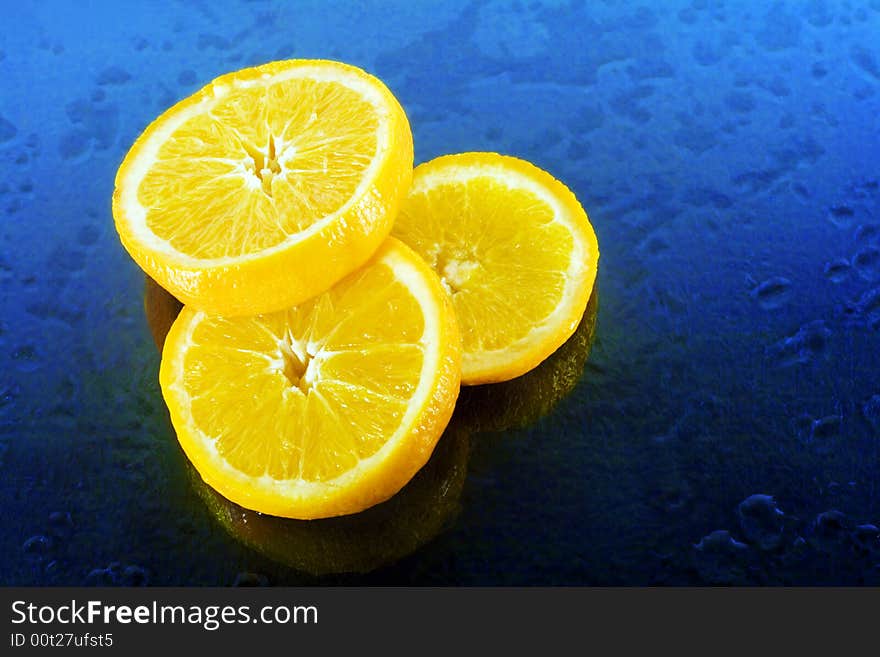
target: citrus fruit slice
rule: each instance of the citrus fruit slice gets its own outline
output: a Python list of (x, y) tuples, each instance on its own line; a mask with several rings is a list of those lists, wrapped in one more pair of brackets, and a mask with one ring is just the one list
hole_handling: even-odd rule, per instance
[(416, 167), (411, 186), (391, 233), (413, 248), (431, 265), (451, 294), (461, 330), (463, 347), (462, 384), (492, 383), (512, 379), (536, 367), (571, 336), (584, 313), (596, 277), (599, 254), (596, 236), (585, 211), (571, 191), (548, 173), (523, 160), (494, 153), (467, 153), (443, 156)]
[(367, 261), (386, 237), (412, 176), (412, 134), (403, 109), (384, 83), (357, 68), (333, 61), (289, 59), (225, 74), (163, 113), (136, 139), (117, 172), (112, 208), (117, 231), (124, 246), (144, 271), (185, 304), (216, 314), (231, 316), (282, 310), (317, 295)]
[[(458, 402), (452, 417), (427, 462), (401, 490), (386, 501), (356, 514), (317, 520), (301, 520), (271, 516), (246, 509), (225, 498), (206, 484), (192, 464), (187, 462), (186, 469), (193, 488), (207, 506), (210, 513), (231, 536), (248, 547), (285, 566), (316, 576), (347, 573), (366, 573), (395, 562), (412, 553), (450, 527), (461, 508), (460, 500), (467, 471), (470, 433), (468, 424), (458, 419), (461, 406)], [(145, 275), (144, 302), (147, 323), (160, 353), (170, 326), (182, 308), (180, 302)]]
[(355, 513), (391, 497), (424, 465), (452, 415), (460, 380), (460, 340), (452, 305), (438, 278), (417, 255), (399, 241), (389, 238), (369, 263), (316, 298), (285, 311), (238, 318), (220, 317), (185, 306), (166, 336), (160, 368), (160, 383), (181, 447), (206, 482), (224, 496), (245, 508), (280, 516), (307, 519)]

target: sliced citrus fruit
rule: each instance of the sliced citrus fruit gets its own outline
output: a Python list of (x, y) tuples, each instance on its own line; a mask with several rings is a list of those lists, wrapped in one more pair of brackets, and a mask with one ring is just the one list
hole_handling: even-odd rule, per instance
[(184, 303), (209, 312), (231, 316), (282, 310), (317, 295), (367, 261), (386, 237), (412, 176), (412, 135), (404, 110), (383, 82), (357, 68), (342, 63), (320, 60), (290, 60), (270, 63), (223, 75), (160, 115), (134, 143), (117, 172), (113, 203), (114, 222), (123, 245), (145, 272)]
[(166, 337), (160, 368), (160, 384), (181, 446), (206, 482), (224, 496), (245, 508), (280, 516), (307, 519), (347, 514), (365, 509), (392, 496), (425, 464), (450, 418), (459, 391), (461, 346), (454, 311), (438, 278), (414, 252), (390, 237), (368, 264), (316, 298), (285, 311), (231, 319), (184, 307)]
[(548, 173), (523, 160), (494, 153), (465, 153), (440, 157), (416, 167), (409, 194), (402, 206), (391, 233), (412, 247), (432, 266), (452, 295), (463, 342), (462, 384), (490, 383), (512, 379), (536, 367), (571, 336), (583, 316), (596, 276), (599, 256), (598, 243), (586, 213), (572, 192)]

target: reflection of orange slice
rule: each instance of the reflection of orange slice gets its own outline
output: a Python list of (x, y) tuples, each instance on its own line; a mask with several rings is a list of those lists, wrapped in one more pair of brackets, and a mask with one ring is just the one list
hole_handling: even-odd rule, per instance
[(402, 490), (387, 501), (354, 515), (308, 521), (274, 517), (247, 510), (227, 500), (204, 483), (195, 471), (191, 469), (193, 485), (208, 507), (212, 516), (237, 540), (274, 561), (291, 568), (317, 576), (344, 573), (365, 573), (398, 561), (429, 542), (450, 526), (460, 509), (459, 503), (466, 476), (469, 447), (468, 435), (452, 421), (428, 462)]
[(392, 496), (425, 464), (450, 418), (459, 389), (460, 341), (451, 302), (436, 276), (412, 250), (390, 237), (369, 264), (314, 299), (286, 311), (249, 317), (225, 318), (184, 307), (165, 339), (159, 380), (181, 445), (200, 475), (217, 491), (243, 507), (275, 515), (299, 518), (316, 518), (357, 512)]
[(382, 82), (354, 67), (331, 61), (291, 60), (270, 63), (221, 76), (156, 119), (134, 143), (117, 173), (113, 209), (117, 232), (132, 257), (159, 284), (189, 306), (229, 316), (282, 310), (319, 294), (367, 261), (387, 235), (412, 176), (412, 135), (403, 109)]
[(503, 382), (533, 369), (572, 335), (583, 314), (596, 277), (599, 253), (596, 237), (585, 212), (573, 194), (551, 175), (522, 160), (493, 153), (465, 153), (438, 158), (415, 168), (412, 186), (395, 223), (392, 233), (417, 251), (433, 268), (451, 293), (462, 333), (463, 349), (462, 384)]

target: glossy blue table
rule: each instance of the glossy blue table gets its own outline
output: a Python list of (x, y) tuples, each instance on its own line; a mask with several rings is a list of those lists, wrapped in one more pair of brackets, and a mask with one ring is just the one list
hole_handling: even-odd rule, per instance
[[(33, 3), (6, 8), (0, 47), (0, 584), (51, 585), (413, 584), (418, 585), (878, 584), (880, 573), (880, 275), (880, 2), (570, 2), (499, 2), (297, 2)], [(463, 390), (457, 415), (429, 465), (397, 498), (360, 516), (310, 523), (272, 520), (231, 506), (199, 482), (176, 443), (158, 387), (156, 343), (175, 308), (126, 255), (116, 237), (109, 208), (116, 168), (135, 137), (160, 112), (222, 72), (289, 56), (333, 58), (359, 65), (383, 79), (400, 99), (412, 123), (417, 163), (451, 151), (494, 150), (529, 159), (570, 185), (591, 216), (602, 250), (596, 298), (575, 339), (530, 377), (499, 388)]]

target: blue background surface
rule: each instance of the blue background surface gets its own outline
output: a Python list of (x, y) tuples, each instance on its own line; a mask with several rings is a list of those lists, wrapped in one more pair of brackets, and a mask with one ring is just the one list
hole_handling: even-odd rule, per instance
[[(880, 1), (506, 2), (467, 2), (58, 2), (4, 3), (0, 53), (0, 584), (527, 584), (879, 584), (880, 460)], [(159, 358), (143, 315), (143, 275), (118, 243), (109, 209), (115, 171), (137, 134), (165, 108), (225, 71), (286, 57), (332, 58), (358, 65), (383, 79), (403, 103), (413, 127), (416, 163), (457, 150), (492, 150), (527, 158), (570, 185), (589, 213), (602, 249), (598, 327), (588, 362), (571, 394), (526, 427), (469, 435), (466, 474), (453, 513), (433, 539), (367, 574), (317, 574), (280, 564), (227, 534), (196, 493), (167, 419), (157, 380)], [(339, 525), (356, 551), (359, 529)]]

